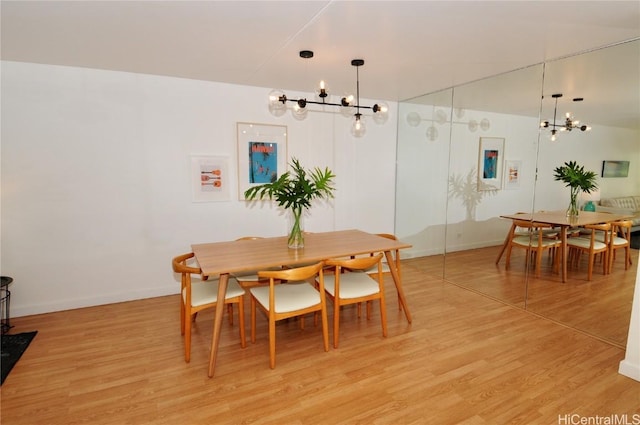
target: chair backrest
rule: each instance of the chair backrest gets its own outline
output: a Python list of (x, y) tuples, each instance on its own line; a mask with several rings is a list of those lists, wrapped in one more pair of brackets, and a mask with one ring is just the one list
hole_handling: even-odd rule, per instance
[(590, 231), (591, 246), (593, 246), (596, 240), (596, 233), (599, 231), (603, 232), (604, 236), (604, 240), (602, 241), (605, 245), (609, 246), (611, 242), (611, 235), (612, 227), (611, 223), (604, 223), (600, 224), (587, 225), (583, 226), (585, 230), (586, 229)]
[(277, 270), (270, 270), (258, 271), (258, 276), (262, 278), (268, 278), (272, 280), (303, 281), (311, 278), (322, 271), (325, 263), (321, 261), (322, 262), (306, 266), (296, 268)]
[(324, 262), (328, 266), (333, 266), (337, 267), (336, 273), (340, 272), (339, 268), (347, 268), (351, 270), (366, 270), (377, 264), (378, 264), (380, 268), (380, 262), (383, 256), (382, 252), (376, 255), (367, 257), (358, 257), (351, 259), (329, 259)]
[(631, 238), (631, 229), (633, 224), (631, 220), (620, 220), (622, 221), (611, 222), (612, 230), (614, 235), (619, 234), (623, 238), (630, 242)]
[(177, 273), (186, 274), (201, 274), (201, 269), (196, 267), (192, 267), (186, 264), (188, 259), (194, 258), (194, 253), (193, 252), (184, 254), (177, 256), (172, 259), (172, 263), (173, 271)]

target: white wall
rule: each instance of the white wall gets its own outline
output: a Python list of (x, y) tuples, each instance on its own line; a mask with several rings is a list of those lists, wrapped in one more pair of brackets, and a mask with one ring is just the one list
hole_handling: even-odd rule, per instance
[(176, 293), (179, 289), (170, 267), (171, 257), (189, 251), (192, 243), (229, 240), (248, 235), (274, 236), (286, 233), (286, 221), (272, 205), (248, 205), (237, 198), (237, 182), (233, 182), (231, 202), (192, 203), (190, 181), (190, 155), (221, 155), (230, 157), (230, 172), (236, 173), (236, 121), (288, 125), (288, 155), (298, 157), (306, 167), (330, 167), (336, 175), (336, 199), (328, 205), (315, 205), (305, 223), (308, 231), (324, 231), (355, 228), (373, 232), (394, 232), (396, 104), (390, 104), (390, 116), (386, 125), (377, 125), (369, 118), (366, 137), (354, 140), (349, 133), (350, 121), (338, 113), (309, 112), (307, 120), (298, 122), (288, 114), (276, 119), (267, 110), (268, 89), (164, 77), (88, 69), (10, 62), (2, 62), (1, 274), (13, 277), (11, 315), (18, 316)]

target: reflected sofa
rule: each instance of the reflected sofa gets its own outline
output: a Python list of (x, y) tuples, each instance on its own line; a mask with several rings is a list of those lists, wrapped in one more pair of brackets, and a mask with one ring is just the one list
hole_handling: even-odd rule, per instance
[(619, 214), (628, 214), (634, 217), (632, 219), (633, 225), (631, 231), (640, 231), (640, 196), (623, 196), (625, 197), (602, 198), (596, 206), (596, 211), (603, 212), (607, 212)]

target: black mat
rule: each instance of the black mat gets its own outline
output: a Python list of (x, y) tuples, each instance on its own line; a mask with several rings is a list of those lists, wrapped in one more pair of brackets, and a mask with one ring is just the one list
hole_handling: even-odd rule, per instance
[(636, 249), (640, 249), (640, 231), (636, 232), (632, 232), (631, 235), (631, 243), (630, 241), (631, 248)]
[(2, 385), (12, 369), (29, 345), (37, 333), (37, 331), (29, 332), (11, 335), (1, 335), (1, 348), (0, 352), (1, 356), (0, 364), (1, 372), (1, 378), (0, 385)]

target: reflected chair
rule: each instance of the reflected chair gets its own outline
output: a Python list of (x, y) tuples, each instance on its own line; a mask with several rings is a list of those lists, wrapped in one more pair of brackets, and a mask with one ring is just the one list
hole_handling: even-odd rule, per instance
[[(268, 317), (270, 367), (275, 369), (275, 346), (276, 340), (275, 323), (280, 320), (304, 315), (310, 313), (319, 312), (321, 316), (324, 348), (325, 352), (329, 350), (326, 299), (324, 287), (323, 261), (309, 266), (288, 269), (259, 271), (258, 277), (269, 279), (269, 286), (259, 286), (250, 288), (251, 300), (251, 341), (255, 344), (256, 336), (256, 309), (260, 309)], [(314, 287), (310, 282), (318, 282), (319, 288)], [(286, 284), (276, 284), (277, 281), (286, 281)]]
[[(191, 326), (198, 312), (209, 308), (216, 307), (219, 279), (200, 278), (195, 275), (201, 275), (201, 269), (194, 262), (194, 253), (188, 253), (172, 258), (173, 272), (181, 274), (181, 296), (180, 313), (181, 333), (184, 337), (185, 351), (185, 361), (190, 362), (191, 336)], [(244, 298), (245, 292), (234, 278), (229, 278), (224, 304), (230, 305), (237, 304), (238, 308), (240, 340), (242, 348), (246, 348), (244, 312)], [(229, 321), (232, 325), (232, 309)]]
[[(580, 255), (583, 251), (588, 254), (588, 280), (590, 281), (592, 277), (596, 254), (602, 254), (604, 257), (602, 262), (603, 266), (603, 274), (608, 274), (609, 270), (609, 258), (611, 254), (611, 231), (612, 227), (610, 223), (605, 224), (589, 225), (582, 226), (583, 232), (588, 230), (589, 234), (582, 233), (580, 237), (572, 237), (567, 239), (567, 246), (569, 250), (569, 263), (577, 266), (580, 261)], [(601, 236), (603, 240), (598, 240)]]
[(621, 249), (625, 249), (625, 255), (624, 259), (625, 263), (625, 270), (627, 270), (632, 263), (630, 252), (631, 246), (631, 229), (633, 224), (631, 220), (623, 220), (610, 223), (612, 227), (611, 251), (609, 267), (609, 272), (611, 272), (614, 261), (615, 263), (616, 250)]
[[(387, 337), (387, 330), (386, 311), (381, 260), (384, 254), (380, 253), (370, 257), (361, 257), (350, 259), (329, 259), (324, 262), (329, 267), (335, 267), (335, 273), (325, 276), (325, 289), (329, 297), (333, 301), (334, 325), (333, 343), (334, 348), (338, 348), (340, 315), (341, 306), (358, 303), (358, 313), (360, 313), (360, 302), (366, 302), (367, 320), (371, 315), (371, 301), (379, 299), (383, 336)], [(372, 266), (377, 268), (376, 280), (369, 275)], [(343, 269), (350, 270), (343, 274)]]
[[(506, 261), (505, 268), (508, 270), (510, 266), (511, 254), (514, 247), (526, 250), (525, 265), (525, 269), (528, 269), (530, 258), (535, 264), (535, 276), (539, 278), (541, 270), (541, 262), (544, 251), (550, 251), (553, 255), (553, 262), (554, 272), (558, 272), (560, 252), (561, 241), (547, 237), (548, 231), (554, 227), (548, 224), (522, 220), (514, 220), (508, 238), (506, 252)], [(527, 233), (523, 235), (522, 230), (526, 229)], [(515, 229), (521, 229), (516, 233)]]

